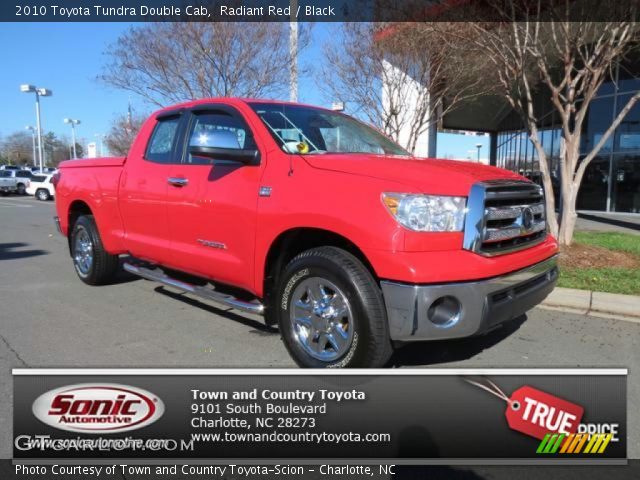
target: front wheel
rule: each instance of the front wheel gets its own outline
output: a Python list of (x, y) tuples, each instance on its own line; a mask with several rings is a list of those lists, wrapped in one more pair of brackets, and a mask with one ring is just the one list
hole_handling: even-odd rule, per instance
[(381, 292), (374, 278), (360, 260), (344, 250), (334, 247), (319, 247), (304, 252), (295, 257), (285, 268), (276, 296), (279, 326), (285, 345), (298, 366), (324, 368), (331, 367), (380, 367), (386, 363), (392, 352), (385, 309)]
[(111, 255), (104, 249), (93, 215), (83, 215), (78, 218), (73, 227), (71, 238), (71, 252), (76, 272), (81, 280), (85, 283), (91, 285), (99, 285), (107, 283), (112, 280), (119, 266), (118, 255)]

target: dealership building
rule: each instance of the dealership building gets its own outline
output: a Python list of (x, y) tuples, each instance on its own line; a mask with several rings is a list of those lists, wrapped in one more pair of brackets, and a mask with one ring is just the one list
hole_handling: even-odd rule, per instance
[[(577, 210), (640, 214), (640, 101), (632, 109), (589, 166), (584, 177), (577, 201)], [(462, 104), (445, 116), (436, 129), (450, 131), (468, 131), (483, 132), (490, 135), (489, 164), (515, 171), (535, 180), (539, 179), (539, 164), (536, 153), (524, 130), (520, 116), (501, 98), (496, 96), (477, 99)], [(585, 123), (582, 137), (581, 152), (586, 154), (598, 141), (631, 96), (640, 89), (640, 53), (614, 66), (611, 78), (602, 85), (597, 96), (591, 103)], [(549, 159), (554, 187), (559, 185), (558, 157), (562, 140), (558, 118), (548, 96), (539, 94), (536, 100), (536, 110), (542, 113), (539, 126), (542, 143)], [(417, 143), (416, 155), (435, 157), (437, 147), (437, 132), (435, 127), (425, 132)], [(391, 64), (383, 68), (394, 68)]]

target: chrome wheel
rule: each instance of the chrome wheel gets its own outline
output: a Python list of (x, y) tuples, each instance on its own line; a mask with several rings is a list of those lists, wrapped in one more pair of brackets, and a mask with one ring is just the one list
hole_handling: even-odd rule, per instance
[(39, 200), (44, 201), (48, 200), (48, 193), (44, 190), (40, 189), (42, 190), (39, 190), (37, 196)]
[(74, 263), (76, 268), (81, 275), (85, 276), (89, 274), (93, 261), (93, 244), (90, 236), (88, 232), (85, 228), (79, 228), (76, 234), (74, 244)]
[(295, 289), (291, 297), (290, 320), (292, 324), (294, 339), (308, 354), (317, 359), (329, 362), (339, 359), (349, 350), (353, 341), (354, 333), (353, 317), (348, 299), (338, 287), (328, 280), (318, 277), (310, 277), (301, 282)]

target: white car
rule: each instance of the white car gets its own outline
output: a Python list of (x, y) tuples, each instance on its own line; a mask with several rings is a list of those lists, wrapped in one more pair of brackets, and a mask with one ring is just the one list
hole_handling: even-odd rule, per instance
[(52, 199), (55, 195), (55, 188), (52, 182), (53, 174), (41, 174), (32, 176), (29, 186), (26, 189), (26, 194), (33, 195), (40, 201), (46, 201)]

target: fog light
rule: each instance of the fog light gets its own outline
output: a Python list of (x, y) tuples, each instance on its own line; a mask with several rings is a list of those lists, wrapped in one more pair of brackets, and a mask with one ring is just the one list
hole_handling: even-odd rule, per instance
[(438, 327), (443, 328), (448, 328), (456, 324), (461, 317), (462, 309), (460, 302), (454, 296), (444, 296), (435, 300), (428, 309), (427, 315), (429, 320)]

